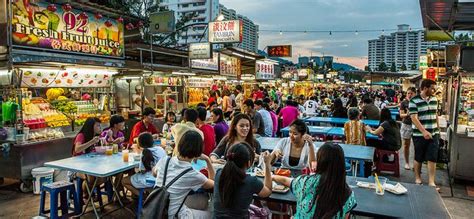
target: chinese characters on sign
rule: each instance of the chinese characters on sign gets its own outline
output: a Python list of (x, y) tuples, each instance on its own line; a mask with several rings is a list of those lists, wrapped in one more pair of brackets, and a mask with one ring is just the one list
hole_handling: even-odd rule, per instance
[(229, 56), (222, 54), (220, 54), (220, 60), (219, 64), (220, 70), (220, 74), (226, 76), (232, 76), (237, 77), (241, 75), (241, 60), (237, 58)]
[(268, 46), (268, 55), (271, 57), (291, 57), (292, 55), (292, 49), (291, 45), (280, 45), (276, 46)]
[(266, 79), (264, 80), (274, 79), (274, 66), (272, 63), (263, 61), (256, 61), (256, 79)]
[(123, 24), (114, 19), (102, 18), (97, 18), (94, 14), (66, 7), (55, 6), (51, 7), (50, 3), (43, 1), (38, 1), (31, 5), (28, 1), (14, 1), (12, 6), (13, 10), (12, 25), (13, 30), (12, 37), (13, 46), (32, 47), (68, 52), (74, 52), (95, 55), (122, 57), (124, 54)]
[(241, 42), (242, 40), (242, 22), (239, 20), (231, 20), (227, 21), (223, 21), (211, 22), (209, 24), (209, 31), (208, 33), (209, 39), (208, 41), (212, 43), (232, 43)]

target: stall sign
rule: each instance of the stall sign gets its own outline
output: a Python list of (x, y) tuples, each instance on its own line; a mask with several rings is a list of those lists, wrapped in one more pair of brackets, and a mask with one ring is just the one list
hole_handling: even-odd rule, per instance
[(256, 79), (260, 79), (269, 80), (274, 79), (275, 75), (274, 67), (273, 63), (269, 62), (261, 61), (256, 61)]
[(293, 72), (291, 71), (287, 71), (282, 74), (282, 78), (287, 79), (292, 79), (293, 77)]
[(230, 76), (239, 77), (241, 74), (241, 60), (238, 58), (229, 56), (222, 54), (221, 53), (219, 62), (220, 74), (226, 76)]
[(219, 64), (218, 57), (219, 59), (219, 54), (215, 52), (213, 52), (212, 59), (195, 59), (191, 60), (191, 68), (198, 69), (208, 70), (215, 71), (219, 71)]
[(419, 58), (419, 69), (422, 70), (427, 69), (428, 67), (428, 56), (426, 55), (421, 55)]
[(180, 78), (178, 77), (164, 77), (156, 76), (152, 76), (145, 79), (145, 83), (148, 85), (168, 86), (182, 86), (182, 82)]
[(89, 70), (85, 69), (77, 70), (64, 70), (42, 69), (20, 69), (23, 73), (22, 82), (22, 87), (86, 87), (110, 87), (112, 78), (113, 72), (97, 70)]
[(209, 43), (193, 43), (189, 44), (189, 59), (211, 59), (212, 57), (212, 55), (211, 50), (212, 52), (211, 44)]
[(292, 49), (291, 45), (279, 45), (275, 46), (268, 46), (267, 50), (268, 52), (268, 56), (271, 57), (291, 57), (292, 55)]
[(316, 77), (316, 79), (320, 80), (324, 79), (324, 75), (322, 74), (317, 74)]
[(212, 43), (237, 43), (242, 41), (242, 28), (243, 24), (241, 20), (230, 20), (226, 21), (222, 21), (210, 22), (209, 24), (208, 33), (208, 37), (209, 37), (208, 41)]
[(45, 1), (39, 1), (32, 4), (28, 0), (14, 1), (12, 6), (13, 10), (12, 27), (12, 44), (17, 47), (36, 48), (44, 50), (49, 50), (112, 57), (124, 57), (124, 32), (122, 23), (114, 19), (96, 16), (92, 13), (74, 9), (69, 5), (51, 4)]
[(435, 81), (436, 81), (437, 77), (438, 77), (438, 73), (437, 73), (436, 69), (432, 68), (430, 68), (423, 71), (423, 79), (429, 79)]

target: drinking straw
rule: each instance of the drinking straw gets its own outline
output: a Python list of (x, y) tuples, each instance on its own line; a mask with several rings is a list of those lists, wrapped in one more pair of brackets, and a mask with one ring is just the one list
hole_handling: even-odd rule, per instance
[(375, 177), (376, 183), (380, 190), (382, 190), (382, 187), (378, 177), (377, 173), (375, 173)]

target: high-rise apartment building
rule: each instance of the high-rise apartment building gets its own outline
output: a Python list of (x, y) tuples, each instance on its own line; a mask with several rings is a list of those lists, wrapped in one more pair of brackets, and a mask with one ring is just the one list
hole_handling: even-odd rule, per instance
[[(168, 8), (170, 10), (174, 11), (176, 21), (180, 20), (182, 16), (190, 13), (194, 13), (195, 15), (186, 25), (193, 23), (207, 23), (213, 21), (218, 17), (219, 13), (219, 0), (160, 0), (160, 6)], [(178, 41), (179, 46), (183, 46), (190, 43), (197, 42), (202, 38), (201, 42), (206, 42), (208, 38), (207, 35), (207, 24), (201, 24), (190, 27), (187, 31), (181, 31)]]
[(242, 41), (240, 44), (236, 44), (236, 46), (248, 51), (255, 52), (257, 52), (258, 48), (258, 32), (259, 28), (258, 25), (255, 25), (254, 22), (245, 16), (238, 14), (237, 14), (235, 10), (226, 8), (226, 7), (221, 4), (219, 6), (220, 15), (221, 13), (224, 17), (224, 20), (241, 20), (243, 23), (243, 32)]
[(381, 35), (378, 39), (368, 40), (368, 65), (371, 70), (378, 70), (380, 63), (384, 62), (389, 69), (393, 62), (394, 63), (398, 72), (404, 64), (407, 70), (411, 70), (413, 68), (418, 69), (419, 57), (422, 54), (426, 54), (427, 48), (438, 47), (439, 45), (444, 46), (450, 43), (444, 43), (438, 44), (438, 42), (424, 41), (424, 30), (411, 30), (407, 24), (398, 25), (398, 30), (390, 35)]

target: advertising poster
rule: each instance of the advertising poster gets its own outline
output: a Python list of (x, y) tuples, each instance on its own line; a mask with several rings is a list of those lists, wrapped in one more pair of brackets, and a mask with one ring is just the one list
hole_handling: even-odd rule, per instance
[(222, 54), (220, 56), (220, 61), (219, 65), (220, 69), (220, 74), (224, 76), (230, 76), (237, 77), (241, 75), (241, 60), (238, 58), (229, 56)]

